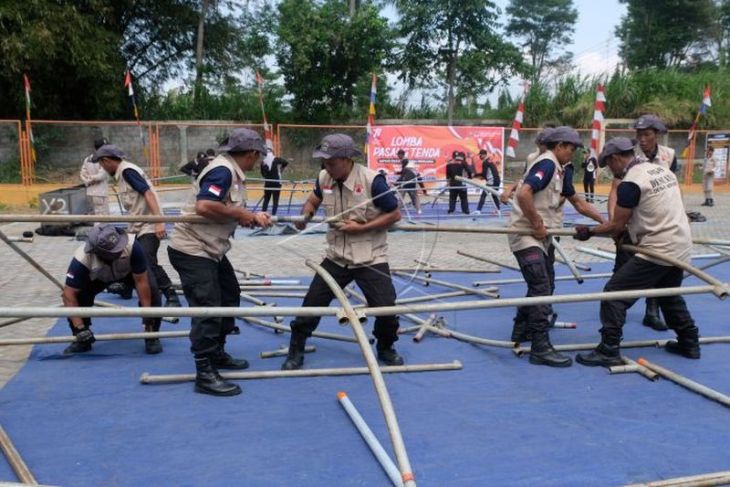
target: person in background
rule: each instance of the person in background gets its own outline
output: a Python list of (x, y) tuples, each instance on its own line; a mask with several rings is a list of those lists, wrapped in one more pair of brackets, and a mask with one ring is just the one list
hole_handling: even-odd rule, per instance
[[(491, 155), (484, 149), (479, 150), (479, 156), (482, 162), (482, 168), (478, 176), (485, 180), (486, 185), (496, 190), (499, 190), (501, 184), (501, 180), (497, 166), (491, 159)], [(482, 191), (478, 204), (477, 209), (474, 214), (480, 214), (487, 197), (487, 191)], [(500, 208), (500, 201), (498, 196), (492, 193), (491, 197), (498, 211)]]
[(701, 206), (706, 206), (710, 207), (714, 206), (713, 188), (716, 163), (714, 156), (714, 149), (712, 146), (708, 146), (703, 166), (703, 188), (705, 199)]
[[(419, 215), (422, 213), (417, 186), (419, 179), (417, 172), (412, 168), (407, 158), (405, 158), (405, 153), (402, 149), (398, 151), (398, 156), (401, 160), (401, 167), (398, 178), (395, 183), (396, 187), (407, 194), (416, 210)], [(405, 205), (405, 200), (403, 202)]]
[(583, 163), (581, 165), (584, 171), (583, 178), (583, 184), (586, 202), (593, 203), (595, 198), (595, 186), (597, 171), (597, 160), (590, 150), (587, 149)]
[(288, 166), (289, 162), (283, 158), (279, 157), (275, 157), (270, 152), (262, 162), (260, 170), (261, 176), (265, 179), (264, 184), (264, 193), (262, 207), (263, 212), (267, 211), (270, 199), (272, 202), (272, 208), (271, 215), (276, 215), (282, 186), (281, 179), (281, 172)]
[[(109, 214), (108, 198), (108, 173), (102, 169), (99, 165), (92, 162), (93, 157), (93, 153), (84, 159), (80, 173), (80, 177), (86, 189), (87, 203), (91, 214), (100, 215), (105, 215)], [(94, 146), (95, 150), (108, 143), (107, 138), (99, 138), (94, 141)]]
[(452, 152), (452, 158), (446, 166), (446, 177), (448, 181), (449, 189), (449, 201), (448, 214), (454, 213), (457, 197), (460, 201), (462, 214), (470, 214), (468, 200), (468, 194), (464, 183), (456, 179), (457, 176), (467, 178), (471, 178), (473, 174), (469, 165), (466, 161), (466, 156), (464, 152), (458, 151)]

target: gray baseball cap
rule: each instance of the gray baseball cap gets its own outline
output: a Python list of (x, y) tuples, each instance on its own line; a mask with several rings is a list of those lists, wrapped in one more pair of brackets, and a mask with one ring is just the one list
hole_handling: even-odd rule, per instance
[(634, 123), (632, 127), (637, 130), (646, 129), (653, 129), (660, 133), (666, 133), (667, 129), (665, 125), (659, 117), (655, 115), (649, 114), (644, 114), (637, 119)]
[(547, 144), (552, 143), (570, 143), (577, 147), (582, 147), (583, 145), (582, 141), (576, 130), (568, 126), (562, 126), (551, 129), (547, 129), (543, 132), (547, 132), (543, 137), (543, 143)]
[(549, 134), (555, 129), (551, 127), (549, 127), (544, 129), (536, 135), (535, 143), (539, 145), (544, 145), (545, 143), (545, 137)]
[(254, 150), (265, 155), (268, 151), (262, 138), (256, 131), (246, 128), (238, 128), (233, 130), (230, 134), (222, 143), (222, 145), (217, 149), (222, 152), (242, 152)]
[(120, 159), (120, 160), (127, 156), (120, 148), (113, 144), (105, 144), (98, 148), (94, 153), (92, 158), (92, 162), (96, 163), (102, 158), (106, 157), (110, 157)]
[(124, 229), (116, 227), (111, 224), (100, 224), (93, 227), (87, 234), (87, 241), (84, 249), (86, 253), (93, 253), (102, 258), (108, 260), (113, 260), (119, 256), (128, 243), (128, 236)]
[(338, 134), (331, 134), (324, 137), (319, 145), (315, 149), (312, 155), (313, 158), (317, 158), (328, 159), (338, 157), (350, 158), (362, 155), (362, 152), (356, 148), (353, 140), (349, 135), (337, 133)]
[(598, 157), (598, 161), (599, 167), (605, 167), (607, 164), (607, 160), (610, 156), (624, 152), (633, 151), (636, 144), (636, 140), (625, 137), (614, 137), (607, 141)]

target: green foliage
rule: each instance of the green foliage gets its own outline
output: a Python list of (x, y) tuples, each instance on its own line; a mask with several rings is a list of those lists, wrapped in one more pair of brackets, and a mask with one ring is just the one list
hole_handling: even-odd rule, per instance
[(510, 18), (506, 28), (507, 33), (521, 39), (523, 46), (529, 54), (531, 65), (531, 78), (533, 82), (539, 80), (546, 68), (564, 67), (571, 62), (572, 54), (558, 52), (561, 47), (571, 42), (571, 38), (579, 12), (574, 7), (572, 0), (511, 0), (506, 10)]
[(0, 162), (0, 183), (21, 183), (20, 163), (18, 157), (14, 157)]
[(525, 67), (518, 49), (504, 39), (498, 30), (500, 26), (498, 20), (499, 10), (492, 1), (484, 0), (427, 0), (416, 2), (404, 0), (394, 0), (401, 17), (399, 32), (402, 39), (392, 67), (399, 71), (399, 78), (408, 83), (410, 87), (445, 88), (449, 119), (454, 112), (457, 102), (488, 93), (515, 74), (523, 72)]
[(616, 35), (621, 41), (620, 53), (627, 66), (632, 69), (677, 67), (689, 64), (695, 64), (707, 55), (708, 33), (720, 18), (718, 9), (713, 0), (665, 0), (661, 1), (633, 0), (619, 0), (627, 6), (627, 12), (616, 29)]
[(377, 8), (370, 2), (363, 2), (355, 15), (350, 17), (346, 3), (339, 0), (326, 0), (322, 2), (311, 0), (283, 0), (278, 6), (278, 14), (276, 57), (286, 90), (292, 97), (292, 119), (298, 121), (319, 122), (348, 119), (357, 95), (367, 94), (371, 72), (382, 72), (382, 63), (390, 51), (392, 34), (385, 18), (381, 17)]

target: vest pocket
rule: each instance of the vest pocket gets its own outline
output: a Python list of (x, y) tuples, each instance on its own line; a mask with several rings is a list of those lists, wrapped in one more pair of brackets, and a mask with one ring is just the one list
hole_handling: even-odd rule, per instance
[(351, 259), (352, 263), (356, 265), (370, 263), (373, 259), (373, 240), (371, 236), (358, 236), (348, 235), (348, 239), (350, 239)]

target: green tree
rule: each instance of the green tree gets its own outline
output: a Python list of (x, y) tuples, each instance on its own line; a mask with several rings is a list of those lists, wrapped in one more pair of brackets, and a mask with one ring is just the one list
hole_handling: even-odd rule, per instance
[(355, 13), (351, 17), (348, 3), (340, 0), (326, 0), (322, 2), (311, 0), (284, 0), (279, 4), (278, 11), (276, 57), (286, 90), (292, 97), (292, 115), (294, 119), (320, 122), (348, 119), (352, 111), (353, 105), (363, 86), (369, 86), (370, 72), (382, 72), (383, 62), (391, 48), (392, 33), (385, 18), (381, 17), (377, 8), (370, 2), (364, 1), (359, 4)]
[(627, 6), (627, 12), (616, 29), (616, 34), (620, 41), (620, 54), (629, 69), (680, 67), (697, 62), (698, 57), (692, 55), (706, 52), (707, 44), (711, 38), (708, 34), (708, 29), (715, 23), (717, 10), (713, 0), (619, 0)]
[(563, 68), (570, 64), (573, 54), (569, 52), (558, 52), (565, 45), (570, 43), (571, 39), (578, 16), (578, 12), (574, 7), (572, 0), (511, 0), (506, 9), (509, 19), (506, 29), (507, 33), (518, 38), (529, 56), (531, 67), (531, 81), (535, 82), (540, 79), (546, 69), (555, 68)]
[(448, 120), (453, 119), (455, 109), (461, 101), (488, 93), (517, 73), (524, 71), (525, 67), (518, 49), (504, 39), (499, 30), (498, 16), (500, 12), (494, 3), (488, 0), (424, 0), (416, 2), (408, 0), (396, 0), (392, 2), (397, 8), (400, 15), (399, 30), (401, 41), (393, 67), (399, 71), (399, 77), (411, 87), (444, 88)]

